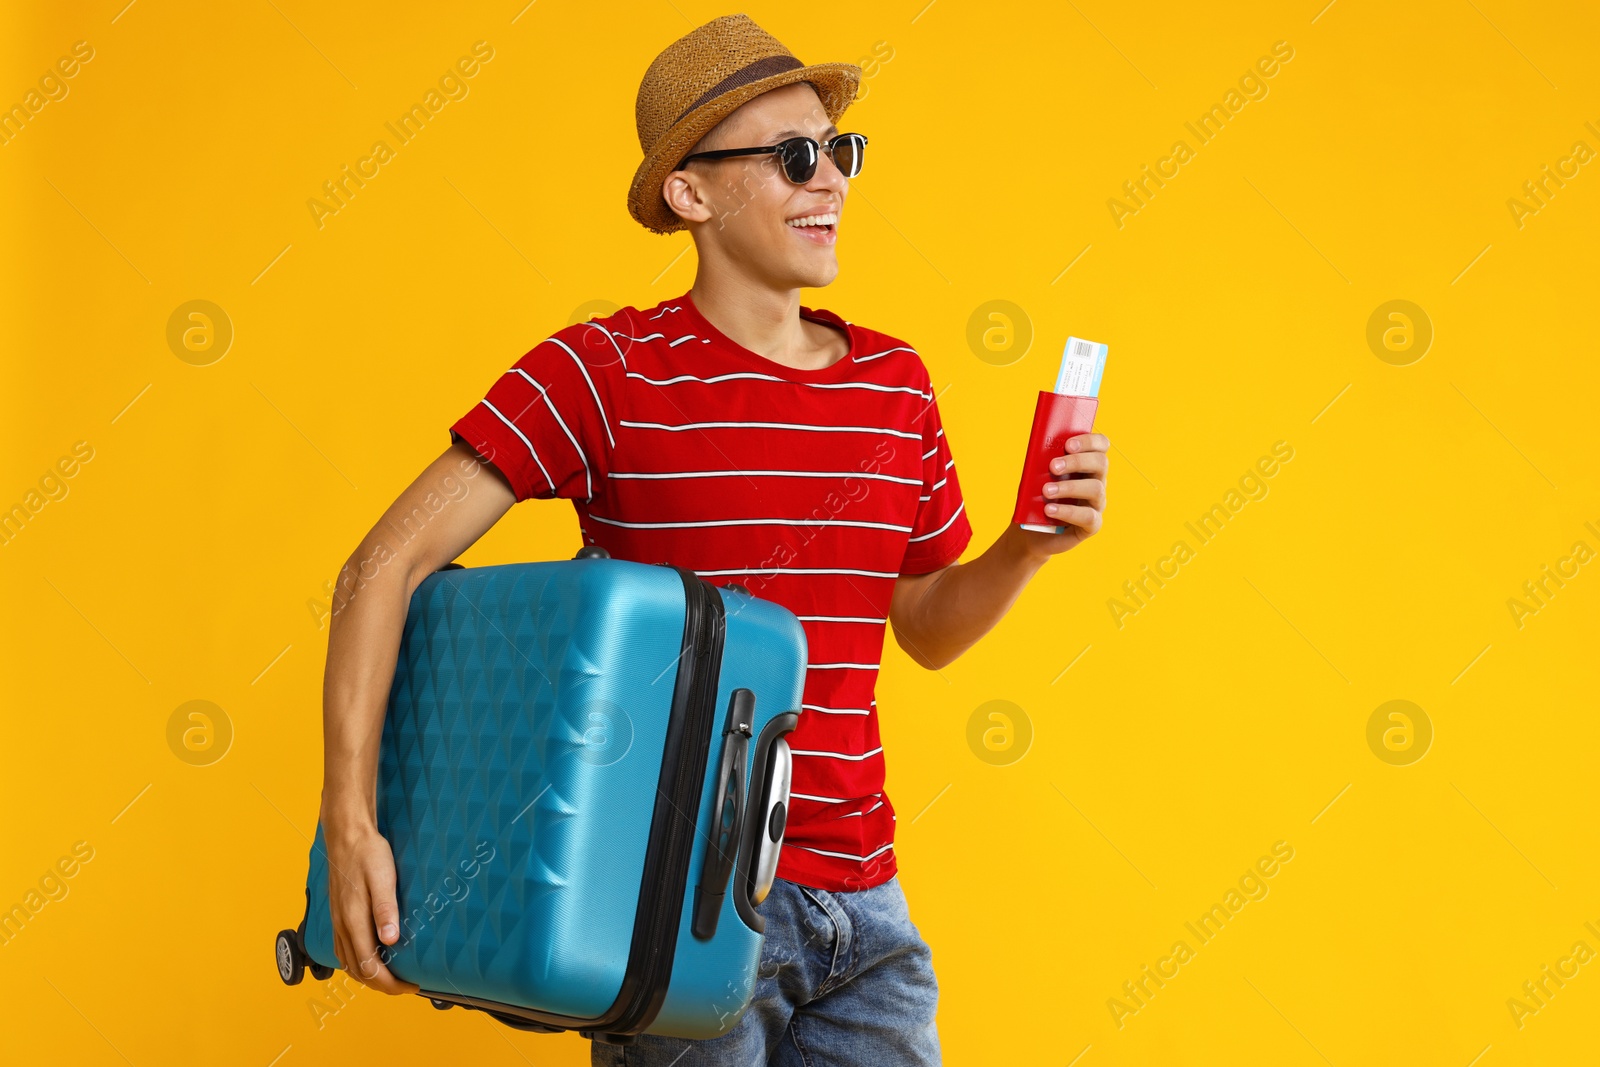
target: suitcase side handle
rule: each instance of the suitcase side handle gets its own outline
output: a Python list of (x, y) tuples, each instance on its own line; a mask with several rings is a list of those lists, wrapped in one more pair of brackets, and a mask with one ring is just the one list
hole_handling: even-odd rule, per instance
[(697, 939), (707, 940), (714, 936), (733, 869), (744, 819), (746, 768), (754, 718), (755, 700), (752, 690), (740, 687), (732, 692), (723, 733), (723, 744), (713, 808), (713, 839), (704, 856), (700, 880), (695, 892), (694, 913), (691, 931)]
[(768, 895), (775, 878), (786, 826), (792, 767), (786, 735), (797, 727), (800, 711), (785, 711), (770, 719), (756, 738), (751, 783), (734, 898), (738, 915), (752, 931), (764, 933), (764, 919), (756, 909)]

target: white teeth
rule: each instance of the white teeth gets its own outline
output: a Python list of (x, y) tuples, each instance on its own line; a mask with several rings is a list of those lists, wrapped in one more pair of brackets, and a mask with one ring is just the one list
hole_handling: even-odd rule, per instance
[(837, 224), (838, 218), (837, 213), (826, 214), (803, 217), (798, 219), (789, 220), (788, 225), (797, 227), (806, 226), (824, 226)]

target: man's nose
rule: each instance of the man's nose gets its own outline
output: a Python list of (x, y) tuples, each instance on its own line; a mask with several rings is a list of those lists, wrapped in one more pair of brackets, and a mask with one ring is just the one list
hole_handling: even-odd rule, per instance
[(807, 189), (832, 190), (842, 193), (848, 188), (848, 180), (834, 162), (831, 153), (821, 150), (816, 171), (811, 181), (807, 185)]

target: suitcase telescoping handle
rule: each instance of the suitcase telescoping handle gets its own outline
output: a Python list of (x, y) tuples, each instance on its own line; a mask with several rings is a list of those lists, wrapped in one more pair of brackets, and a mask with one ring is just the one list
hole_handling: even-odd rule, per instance
[(723, 744), (713, 808), (713, 839), (705, 854), (699, 884), (696, 888), (692, 932), (697, 939), (706, 940), (714, 935), (735, 862), (744, 815), (748, 753), (752, 735), (755, 701), (752, 690), (740, 687), (732, 692), (723, 733)]

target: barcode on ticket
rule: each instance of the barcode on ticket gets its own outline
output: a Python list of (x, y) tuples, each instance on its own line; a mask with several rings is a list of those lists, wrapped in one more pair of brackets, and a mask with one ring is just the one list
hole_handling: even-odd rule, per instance
[(1107, 353), (1107, 345), (1069, 336), (1064, 352), (1054, 391), (1062, 394), (1097, 398)]

